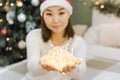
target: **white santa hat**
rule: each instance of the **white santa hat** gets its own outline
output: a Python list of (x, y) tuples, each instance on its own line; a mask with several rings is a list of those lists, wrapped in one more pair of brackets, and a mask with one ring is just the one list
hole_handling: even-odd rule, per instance
[(42, 0), (42, 3), (40, 7), (40, 11), (41, 11), (40, 15), (42, 16), (44, 10), (49, 7), (52, 6), (61, 6), (68, 10), (69, 14), (72, 15), (72, 6), (70, 2), (70, 0)]

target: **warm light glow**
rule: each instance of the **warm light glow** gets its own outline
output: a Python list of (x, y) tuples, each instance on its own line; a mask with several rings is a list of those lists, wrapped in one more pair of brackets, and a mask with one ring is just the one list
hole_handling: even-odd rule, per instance
[(18, 7), (22, 7), (23, 5), (24, 4), (20, 1), (16, 1), (16, 4)]
[(7, 36), (6, 41), (9, 41), (11, 39), (8, 37)]
[(14, 3), (9, 4), (12, 6), (14, 6)]
[(23, 55), (20, 55), (21, 60), (23, 57)]
[(106, 6), (102, 5), (99, 7), (103, 9), (103, 8)]
[(69, 66), (73, 66), (78, 64), (78, 65), (82, 62), (80, 60), (72, 55), (72, 53), (70, 53), (64, 48), (60, 46), (56, 46), (58, 47), (53, 47), (52, 49), (48, 51), (48, 54), (42, 57), (41, 60), (41, 65), (46, 66), (48, 65), (55, 68), (57, 71), (62, 72), (63, 72), (63, 70), (65, 67), (69, 65)]
[(11, 47), (9, 47), (9, 51), (12, 51), (13, 48)]
[(101, 3), (98, 1), (97, 1), (93, 4), (98, 5)]
[(2, 6), (3, 5), (0, 1), (0, 6)]
[(4, 22), (3, 21), (3, 19), (0, 19), (0, 23)]
[(7, 2), (4, 4), (8, 5), (10, 3)]

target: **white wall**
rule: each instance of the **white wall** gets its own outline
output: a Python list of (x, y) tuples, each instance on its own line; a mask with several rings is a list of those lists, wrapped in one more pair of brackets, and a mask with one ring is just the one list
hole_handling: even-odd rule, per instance
[(115, 16), (114, 14), (104, 14), (99, 12), (99, 10), (97, 10), (93, 9), (92, 14), (92, 26), (101, 25), (99, 24), (109, 23), (120, 22), (120, 18)]

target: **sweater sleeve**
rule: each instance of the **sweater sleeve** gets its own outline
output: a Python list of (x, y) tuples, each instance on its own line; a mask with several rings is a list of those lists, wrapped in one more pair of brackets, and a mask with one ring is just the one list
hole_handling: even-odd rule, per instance
[(26, 38), (27, 53), (27, 60), (28, 64), (27, 62), (28, 71), (32, 76), (36, 76), (40, 75), (45, 74), (46, 71), (43, 69), (39, 63), (40, 58), (40, 54), (42, 47), (42, 40), (40, 38), (40, 30), (38, 29), (39, 30), (34, 30), (30, 32), (29, 33)]
[(86, 52), (87, 49), (86, 44), (82, 38), (78, 38), (80, 39), (75, 40), (73, 46), (72, 45), (73, 49), (73, 55), (76, 57), (81, 59), (81, 64), (76, 66), (76, 68), (71, 71), (66, 74), (74, 80), (80, 80), (80, 79), (84, 74), (86, 70), (86, 54), (87, 50)]

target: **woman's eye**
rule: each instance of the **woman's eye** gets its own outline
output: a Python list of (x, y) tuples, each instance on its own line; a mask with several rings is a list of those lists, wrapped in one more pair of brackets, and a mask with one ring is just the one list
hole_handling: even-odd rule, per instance
[(46, 13), (46, 15), (51, 16), (53, 14), (49, 13)]
[(65, 14), (64, 12), (61, 12), (59, 13), (60, 15)]

